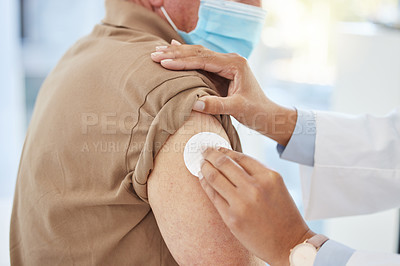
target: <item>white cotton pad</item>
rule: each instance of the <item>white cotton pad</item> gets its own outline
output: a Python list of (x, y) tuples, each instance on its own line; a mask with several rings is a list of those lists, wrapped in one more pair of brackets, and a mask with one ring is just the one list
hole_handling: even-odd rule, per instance
[(203, 158), (202, 153), (204, 151), (209, 147), (217, 148), (218, 147), (223, 147), (228, 149), (232, 149), (228, 141), (219, 135), (214, 133), (208, 132), (203, 132), (198, 134), (197, 134), (190, 138), (185, 147), (184, 152), (184, 161), (187, 168), (192, 175), (199, 177), (199, 173), (201, 170), (201, 162)]

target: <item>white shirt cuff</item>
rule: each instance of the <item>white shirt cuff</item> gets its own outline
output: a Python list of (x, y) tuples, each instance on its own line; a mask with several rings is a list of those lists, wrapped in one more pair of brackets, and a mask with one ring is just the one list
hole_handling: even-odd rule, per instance
[(354, 254), (355, 250), (337, 242), (332, 240), (328, 240), (319, 250), (315, 261), (313, 266), (345, 266), (348, 262), (352, 256)]
[(315, 143), (316, 139), (316, 113), (313, 111), (309, 111), (297, 110), (298, 116), (294, 132), (287, 146), (285, 147), (278, 144), (277, 149), (281, 159), (292, 161), (297, 163), (309, 166), (314, 166)]

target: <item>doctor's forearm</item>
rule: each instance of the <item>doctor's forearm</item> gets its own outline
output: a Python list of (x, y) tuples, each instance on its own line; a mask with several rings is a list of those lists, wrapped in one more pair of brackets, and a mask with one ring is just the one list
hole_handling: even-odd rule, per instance
[(293, 108), (288, 108), (274, 104), (270, 103), (260, 107), (260, 111), (256, 113), (252, 122), (255, 130), (268, 137), (274, 140), (283, 146), (286, 146), (291, 138), (295, 128), (297, 120), (297, 111)]

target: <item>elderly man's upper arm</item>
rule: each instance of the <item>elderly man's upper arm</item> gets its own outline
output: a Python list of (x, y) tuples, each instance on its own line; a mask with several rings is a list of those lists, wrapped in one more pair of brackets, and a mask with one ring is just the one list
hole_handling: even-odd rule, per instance
[(191, 117), (175, 134), (170, 137), (155, 159), (155, 166), (148, 182), (149, 201), (164, 239), (173, 256), (180, 265), (259, 265), (263, 264), (248, 252), (235, 238), (225, 225), (214, 207), (201, 187), (198, 178), (193, 176), (185, 167), (183, 156), (184, 147), (190, 137), (200, 132), (208, 131), (216, 133), (228, 139), (224, 129), (214, 117), (198, 113), (192, 113)]

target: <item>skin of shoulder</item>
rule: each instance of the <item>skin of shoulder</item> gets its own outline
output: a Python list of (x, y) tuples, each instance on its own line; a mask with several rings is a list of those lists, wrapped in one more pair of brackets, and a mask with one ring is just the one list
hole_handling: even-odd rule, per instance
[(266, 265), (260, 260), (252, 255), (243, 247), (226, 226), (202, 188), (197, 177), (193, 176), (186, 168), (183, 158), (183, 152), (186, 142), (194, 135), (201, 132), (212, 132), (220, 135), (229, 141), (227, 136), (222, 126), (213, 116), (192, 112), (189, 118), (181, 128), (173, 135), (167, 141), (156, 157), (154, 169), (151, 174), (148, 183), (149, 202), (151, 206), (163, 237), (168, 247), (178, 264), (183, 265)]

